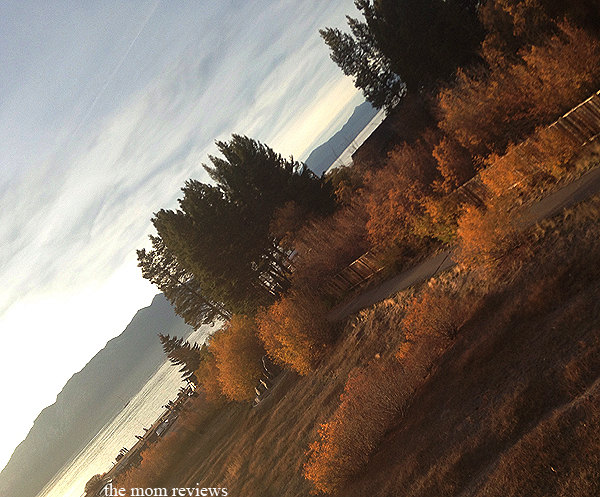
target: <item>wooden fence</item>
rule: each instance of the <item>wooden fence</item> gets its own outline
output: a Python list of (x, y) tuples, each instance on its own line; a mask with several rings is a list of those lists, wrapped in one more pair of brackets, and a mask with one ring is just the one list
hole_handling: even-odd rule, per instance
[[(507, 180), (505, 188), (512, 187), (544, 169), (552, 141), (565, 141), (578, 148), (595, 139), (600, 133), (600, 90), (572, 109), (546, 128), (537, 132), (531, 137), (512, 149), (509, 153), (501, 158), (450, 194), (447, 199), (460, 205), (465, 204), (483, 206), (489, 198), (495, 195), (485, 177), (492, 177), (495, 171), (502, 170), (504, 160), (511, 160), (513, 164), (512, 170), (515, 174)], [(369, 251), (334, 276), (326, 285), (326, 291), (330, 294), (338, 297), (368, 280), (383, 268), (378, 259), (376, 251)]]

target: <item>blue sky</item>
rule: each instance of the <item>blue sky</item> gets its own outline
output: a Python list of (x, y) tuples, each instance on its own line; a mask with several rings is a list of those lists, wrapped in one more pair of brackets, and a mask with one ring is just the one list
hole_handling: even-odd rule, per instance
[(146, 245), (153, 211), (174, 206), (186, 178), (208, 179), (200, 166), (215, 149), (214, 140), (228, 140), (232, 133), (245, 134), (266, 143), (281, 154), (301, 159), (342, 125), (363, 98), (330, 60), (327, 49), (318, 34), (318, 28), (344, 26), (346, 14), (356, 15), (352, 0), (333, 2), (324, 0), (176, 1), (12, 1), (0, 2), (0, 217), (0, 330), (4, 354), (0, 372), (1, 399), (15, 398), (23, 386), (34, 390), (18, 419), (10, 418), (11, 431), (3, 436), (0, 467), (6, 463), (15, 446), (24, 438), (40, 410), (52, 403), (65, 382), (110, 339), (121, 332), (139, 308), (148, 305), (157, 291), (144, 280), (136, 266), (135, 249)]

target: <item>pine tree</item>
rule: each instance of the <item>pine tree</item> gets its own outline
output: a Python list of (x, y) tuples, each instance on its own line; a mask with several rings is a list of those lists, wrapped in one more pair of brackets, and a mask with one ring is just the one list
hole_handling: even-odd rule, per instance
[(180, 372), (184, 381), (191, 381), (197, 384), (197, 380), (195, 373), (199, 368), (201, 363), (206, 357), (208, 353), (206, 345), (198, 346), (198, 344), (191, 344), (182, 338), (172, 337), (169, 335), (158, 334), (158, 335), (164, 351), (170, 361), (177, 366), (181, 366)]
[(331, 57), (345, 74), (353, 77), (356, 87), (362, 89), (366, 99), (376, 107), (390, 110), (399, 102), (406, 90), (415, 91), (434, 88), (438, 81), (451, 77), (458, 67), (471, 64), (478, 59), (478, 49), (485, 33), (477, 15), (477, 0), (355, 0), (355, 5), (364, 17), (364, 22), (351, 17), (347, 17), (351, 35), (337, 29), (325, 28), (319, 32), (331, 50)]
[(169, 251), (160, 237), (150, 235), (152, 250), (148, 251), (141, 249), (137, 251), (138, 265), (142, 270), (143, 277), (159, 288), (174, 308), (175, 312), (183, 318), (186, 323), (196, 329), (205, 324), (213, 324), (218, 320), (228, 320), (232, 315), (221, 303), (211, 300), (203, 295), (200, 287), (190, 272), (180, 265), (176, 257)]
[(178, 210), (159, 210), (151, 220), (159, 236), (152, 238), (154, 252), (138, 251), (138, 259), (147, 278), (170, 288), (172, 278), (186, 286), (176, 286), (180, 306), (187, 310), (192, 296), (189, 286), (199, 287), (211, 310), (226, 309), (228, 313), (251, 314), (259, 307), (271, 303), (276, 296), (290, 287), (290, 265), (285, 251), (280, 246), (280, 238), (275, 236), (271, 227), (277, 212), (288, 202), (295, 202), (308, 214), (324, 214), (333, 211), (335, 204), (333, 192), (329, 184), (312, 173), (305, 165), (291, 159), (284, 159), (267, 146), (244, 136), (234, 135), (229, 142), (216, 142), (223, 157), (210, 157), (213, 166), (204, 166), (217, 185), (205, 184), (195, 180), (186, 181)]
[(319, 31), (323, 39), (331, 51), (331, 58), (338, 65), (345, 75), (353, 78), (355, 87), (361, 89), (366, 100), (377, 109), (385, 108), (388, 112), (399, 103), (406, 90), (406, 86), (398, 74), (391, 69), (391, 61), (381, 51), (377, 49), (375, 41), (367, 25), (355, 19), (348, 17), (348, 22), (354, 37), (338, 29), (326, 28)]

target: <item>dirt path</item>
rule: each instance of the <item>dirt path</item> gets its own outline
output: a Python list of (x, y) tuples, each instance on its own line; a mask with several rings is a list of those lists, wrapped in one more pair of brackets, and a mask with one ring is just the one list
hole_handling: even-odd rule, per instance
[[(395, 276), (383, 282), (376, 287), (359, 294), (352, 299), (339, 305), (330, 311), (328, 318), (331, 321), (341, 320), (361, 310), (385, 299), (400, 291), (432, 277), (437, 273), (446, 270), (456, 264), (452, 257), (456, 247), (453, 247), (426, 260), (418, 265)], [(588, 198), (594, 194), (600, 192), (600, 167), (596, 167), (576, 180), (533, 205), (529, 208), (524, 217), (525, 226), (530, 226), (544, 219), (552, 216)]]

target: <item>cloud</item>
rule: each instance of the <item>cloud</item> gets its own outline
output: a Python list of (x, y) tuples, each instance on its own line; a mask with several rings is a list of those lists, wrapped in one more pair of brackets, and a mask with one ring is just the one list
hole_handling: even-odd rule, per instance
[[(260, 10), (253, 3), (234, 10), (222, 3), (210, 4), (208, 17), (178, 16), (165, 4), (145, 3), (146, 10), (119, 40), (122, 52), (107, 54), (117, 61), (102, 64), (106, 77), (76, 127), (70, 114), (58, 113), (55, 119), (64, 126), (55, 133), (70, 147), (57, 150), (50, 146), (45, 162), (33, 162), (25, 173), (15, 173), (0, 204), (1, 211), (13, 213), (3, 221), (1, 254), (11, 280), (10, 295), (0, 293), (0, 306), (13, 303), (15, 294), (21, 296), (37, 291), (57, 292), (115, 270), (148, 233), (151, 214), (162, 207), (172, 207), (184, 180), (191, 176), (207, 179), (200, 166), (214, 150), (214, 139), (228, 139), (231, 133), (241, 133), (282, 147), (282, 155), (300, 155), (315, 136), (314, 128), (323, 127), (353, 96), (352, 86), (337, 73), (323, 53), (326, 49), (317, 34), (318, 20), (327, 8), (319, 2), (301, 9), (286, 1), (273, 6), (264, 1)], [(82, 101), (76, 98), (77, 116), (82, 116)], [(132, 79), (142, 72), (146, 80)], [(167, 35), (178, 31), (179, 37)]]
[[(61, 376), (52, 377), (60, 342), (44, 339), (39, 356), (39, 369), (50, 371), (43, 388), (56, 394), (70, 368), (79, 367), (107, 340), (119, 333), (141, 303), (152, 295), (135, 266), (135, 249), (146, 244), (152, 213), (162, 208), (173, 208), (186, 178), (209, 179), (200, 165), (217, 152), (213, 140), (228, 140), (232, 133), (245, 134), (266, 143), (285, 156), (299, 156), (354, 95), (351, 86), (329, 59), (317, 30), (337, 22), (352, 8), (352, 0), (339, 3), (308, 1), (200, 2), (142, 0), (135, 2), (67, 3), (43, 2), (38, 6), (7, 3), (0, 7), (0, 17), (6, 30), (0, 48), (10, 55), (3, 72), (9, 75), (0, 92), (0, 160), (0, 257), (4, 284), (0, 289), (0, 326), (7, 351), (20, 346), (20, 337), (57, 336), (73, 340), (81, 348), (65, 359)], [(94, 320), (82, 335), (78, 322), (86, 320), (86, 313)]]

